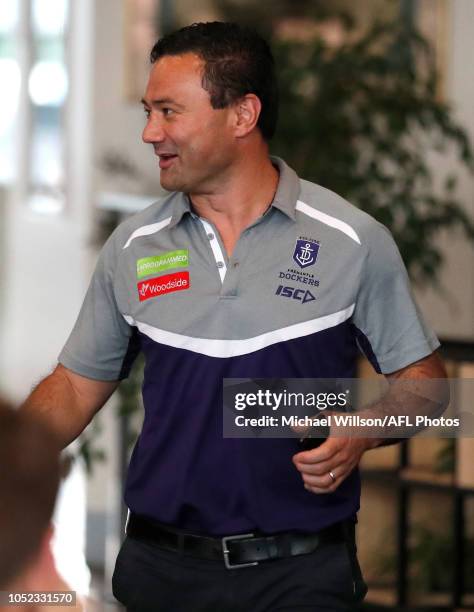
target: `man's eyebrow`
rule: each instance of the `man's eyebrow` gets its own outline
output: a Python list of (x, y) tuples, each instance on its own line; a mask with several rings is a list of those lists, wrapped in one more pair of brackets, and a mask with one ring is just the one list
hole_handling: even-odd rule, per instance
[(156, 106), (164, 104), (171, 104), (175, 106), (180, 108), (184, 108), (184, 107), (171, 98), (166, 98), (156, 99), (149, 102), (143, 98), (142, 97), (141, 102), (144, 106), (150, 107), (151, 106)]

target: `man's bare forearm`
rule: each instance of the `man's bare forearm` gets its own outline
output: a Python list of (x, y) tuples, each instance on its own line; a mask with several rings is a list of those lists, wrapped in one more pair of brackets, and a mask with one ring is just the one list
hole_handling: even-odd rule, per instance
[(66, 377), (55, 372), (46, 378), (36, 387), (23, 405), (22, 409), (45, 421), (50, 429), (55, 433), (61, 448), (65, 447), (77, 437), (91, 420), (78, 408), (74, 391)]
[[(389, 416), (403, 416), (408, 417), (416, 415), (424, 415), (435, 418), (445, 410), (449, 402), (449, 385), (446, 379), (446, 371), (442, 362), (436, 352), (428, 357), (388, 376), (389, 383), (399, 383), (392, 386), (384, 397), (374, 405), (362, 411), (361, 415), (376, 417)], [(400, 439), (381, 436), (372, 438), (369, 443), (372, 448), (379, 446), (396, 443)], [(411, 435), (415, 434), (415, 428), (410, 428)], [(417, 391), (417, 382), (421, 391)], [(432, 397), (425, 397), (425, 394)]]
[(59, 446), (63, 448), (76, 439), (89, 423), (95, 414), (105, 403), (117, 386), (118, 382), (97, 381), (85, 378), (74, 373), (60, 365), (35, 388), (22, 406), (22, 410), (32, 414), (44, 421), (57, 437)]

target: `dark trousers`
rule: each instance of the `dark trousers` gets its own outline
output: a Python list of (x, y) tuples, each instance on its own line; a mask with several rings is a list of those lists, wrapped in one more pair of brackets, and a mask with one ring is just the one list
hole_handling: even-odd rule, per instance
[(161, 549), (152, 544), (127, 537), (124, 542), (117, 559), (113, 580), (113, 594), (131, 612), (324, 612), (355, 611), (366, 592), (357, 560), (353, 535), (349, 534), (348, 541), (323, 545), (313, 553), (288, 558), (263, 562), (256, 566), (238, 569), (226, 569), (223, 562), (195, 558), (182, 554)]

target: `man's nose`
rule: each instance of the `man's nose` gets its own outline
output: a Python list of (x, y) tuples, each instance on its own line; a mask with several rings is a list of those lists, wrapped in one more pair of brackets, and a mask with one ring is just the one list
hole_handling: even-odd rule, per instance
[(144, 129), (142, 135), (142, 139), (145, 143), (149, 143), (162, 142), (165, 138), (165, 136), (163, 128), (162, 123), (158, 118), (150, 116)]

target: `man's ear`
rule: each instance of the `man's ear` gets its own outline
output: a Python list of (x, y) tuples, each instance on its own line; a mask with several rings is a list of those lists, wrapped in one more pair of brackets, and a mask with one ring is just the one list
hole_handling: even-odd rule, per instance
[(255, 94), (249, 93), (242, 97), (234, 104), (235, 116), (235, 135), (240, 138), (244, 137), (252, 131), (257, 124), (260, 114), (262, 106), (260, 99)]

